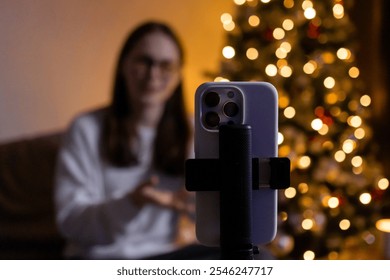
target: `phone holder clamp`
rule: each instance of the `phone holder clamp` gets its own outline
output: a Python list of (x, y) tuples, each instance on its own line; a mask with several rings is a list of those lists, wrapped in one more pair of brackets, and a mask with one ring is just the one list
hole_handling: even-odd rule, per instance
[[(252, 190), (257, 190), (261, 188), (268, 187), (272, 189), (287, 189), (290, 185), (290, 162), (289, 158), (283, 157), (273, 157), (269, 158), (252, 158)], [(185, 186), (188, 191), (221, 191), (220, 178), (225, 175), (220, 159), (188, 159), (185, 164)]]
[(185, 169), (185, 183), (187, 191), (219, 191), (220, 195), (220, 243), (222, 259), (253, 259), (253, 255), (259, 252), (252, 242), (252, 192), (264, 187), (269, 187), (276, 190), (288, 188), (290, 184), (290, 160), (286, 158), (252, 158), (251, 127), (247, 125), (220, 125), (219, 130), (219, 159), (190, 159), (186, 161)]

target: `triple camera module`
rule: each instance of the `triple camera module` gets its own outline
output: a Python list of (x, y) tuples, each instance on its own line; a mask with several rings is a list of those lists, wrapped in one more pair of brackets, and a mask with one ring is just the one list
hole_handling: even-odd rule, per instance
[(214, 90), (210, 89), (203, 94), (202, 102), (202, 106), (203, 124), (207, 129), (218, 129), (219, 125), (224, 124), (238, 124), (242, 122), (243, 114), (242, 116), (243, 97), (242, 93), (236, 88), (229, 88), (218, 88), (218, 90)]

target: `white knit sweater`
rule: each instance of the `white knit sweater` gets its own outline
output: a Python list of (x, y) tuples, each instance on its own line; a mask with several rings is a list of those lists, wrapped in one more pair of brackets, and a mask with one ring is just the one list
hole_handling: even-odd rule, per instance
[(99, 149), (99, 144), (102, 125), (103, 110), (96, 110), (79, 116), (74, 120), (63, 140), (63, 145), (59, 155), (56, 180), (55, 201), (57, 212), (57, 221), (60, 231), (68, 240), (66, 255), (71, 258), (76, 257), (92, 259), (138, 259), (158, 254), (166, 253), (175, 249), (174, 241), (177, 221), (177, 215), (173, 211), (153, 205), (147, 205), (140, 209), (135, 206), (125, 195), (154, 174), (159, 176), (159, 189), (176, 190), (183, 186), (183, 178), (171, 177), (154, 171), (151, 167), (152, 156), (155, 131), (145, 127), (139, 128), (140, 141), (139, 154), (142, 155), (139, 165), (133, 167), (119, 168), (112, 166), (101, 160)]

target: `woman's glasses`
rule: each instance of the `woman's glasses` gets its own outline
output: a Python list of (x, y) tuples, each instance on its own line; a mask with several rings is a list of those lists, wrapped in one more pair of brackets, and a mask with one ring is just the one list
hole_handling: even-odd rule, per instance
[(133, 65), (137, 71), (143, 74), (150, 72), (153, 68), (157, 68), (160, 74), (164, 77), (169, 77), (176, 73), (179, 70), (180, 66), (178, 63), (171, 61), (167, 60), (163, 60), (159, 61), (152, 58), (148, 56), (142, 56), (138, 57), (134, 60)]

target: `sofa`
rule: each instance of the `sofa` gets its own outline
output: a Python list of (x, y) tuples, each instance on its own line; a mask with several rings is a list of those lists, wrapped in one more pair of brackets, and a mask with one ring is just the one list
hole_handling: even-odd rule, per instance
[(54, 173), (56, 159), (62, 136), (61, 131), (4, 143), (0, 143), (0, 259), (62, 259), (62, 252), (64, 244), (64, 240), (60, 235), (56, 227), (55, 220), (53, 197)]

